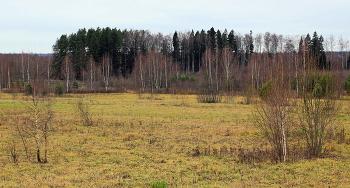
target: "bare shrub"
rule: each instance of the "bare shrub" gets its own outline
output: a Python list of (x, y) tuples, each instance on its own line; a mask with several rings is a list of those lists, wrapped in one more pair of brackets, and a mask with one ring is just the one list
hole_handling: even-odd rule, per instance
[(328, 98), (322, 98), (316, 97), (312, 94), (308, 93), (304, 93), (299, 105), (299, 117), (301, 129), (304, 133), (304, 137), (309, 155), (309, 157), (320, 157), (323, 151), (325, 143), (329, 141), (326, 139), (328, 127), (334, 122), (334, 118), (338, 110), (338, 105), (336, 100), (332, 98), (326, 97)]
[(255, 116), (255, 124), (268, 140), (272, 148), (272, 150), (276, 155), (279, 161), (284, 163), (287, 159), (287, 153), (288, 147), (287, 142), (288, 130), (290, 126), (291, 120), (292, 104), (293, 102), (289, 94), (289, 91), (285, 89), (284, 84), (277, 82), (271, 83), (270, 81), (269, 84), (268, 93), (266, 88), (263, 87), (264, 89), (263, 95), (261, 95), (262, 99), (261, 103), (256, 105)]
[[(29, 160), (33, 162), (46, 163), (48, 162), (47, 158), (49, 135), (51, 128), (50, 124), (53, 117), (53, 111), (51, 110), (52, 100), (47, 97), (39, 97), (38, 87), (34, 86), (32, 95), (28, 96), (25, 100), (24, 104), (27, 110), (27, 115), (21, 118), (16, 118), (16, 122), (15, 124), (17, 132), (25, 150), (26, 156)], [(15, 161), (15, 159), (17, 154), (15, 148), (10, 152)]]
[(80, 98), (75, 105), (75, 108), (78, 110), (79, 114), (84, 126), (91, 126), (98, 125), (98, 121), (94, 122), (93, 119), (93, 114), (92, 114), (90, 109), (91, 103), (86, 102), (81, 98)]
[(17, 151), (17, 147), (16, 142), (15, 140), (11, 140), (13, 141), (8, 144), (8, 149), (10, 153), (11, 158), (13, 162), (13, 163), (18, 164), (19, 159), (19, 155)]
[(223, 97), (219, 94), (201, 94), (197, 96), (197, 101), (200, 103), (220, 103), (222, 98)]

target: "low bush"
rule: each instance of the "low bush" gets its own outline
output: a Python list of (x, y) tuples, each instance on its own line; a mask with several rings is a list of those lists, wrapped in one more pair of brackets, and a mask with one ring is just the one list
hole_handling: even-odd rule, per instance
[(272, 83), (270, 82), (268, 82), (264, 84), (259, 91), (259, 95), (263, 100), (267, 98), (266, 97), (270, 94), (272, 87)]
[(61, 83), (58, 83), (56, 86), (55, 90), (55, 94), (58, 95), (62, 95), (63, 93), (63, 87)]
[(25, 84), (25, 89), (24, 90), (26, 95), (30, 95), (33, 94), (33, 89), (31, 84), (29, 82), (26, 86)]

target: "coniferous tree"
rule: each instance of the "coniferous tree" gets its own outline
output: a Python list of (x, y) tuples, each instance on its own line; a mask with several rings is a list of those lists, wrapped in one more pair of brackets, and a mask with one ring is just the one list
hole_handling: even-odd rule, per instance
[(216, 46), (217, 48), (216, 41), (216, 33), (213, 27), (209, 30), (208, 29), (207, 35), (208, 33), (209, 40), (210, 44), (209, 42), (210, 48), (212, 51), (215, 50)]
[(88, 45), (89, 55), (93, 57), (94, 61), (97, 63), (99, 63), (101, 58), (103, 57), (99, 54), (101, 54), (100, 43), (100, 38), (101, 32), (100, 28), (95, 29), (97, 30), (92, 29), (88, 31), (88, 41), (89, 39)]
[(61, 71), (61, 69), (62, 63), (64, 59), (69, 52), (69, 41), (67, 35), (61, 35), (61, 37), (56, 41), (55, 45), (53, 45), (53, 66), (54, 76), (55, 74), (58, 78), (62, 78)]
[(189, 37), (189, 43), (190, 47), (189, 45), (190, 55), (189, 54), (190, 62), (190, 66), (191, 64), (190, 68), (193, 73), (195, 70), (194, 65), (195, 53), (194, 44), (195, 46), (194, 42), (195, 38), (194, 33), (194, 31), (192, 30)]
[(237, 54), (238, 52), (237, 43), (235, 35), (233, 30), (231, 30), (228, 36), (228, 44), (232, 51)]
[(180, 60), (180, 45), (178, 35), (176, 31), (175, 32), (173, 36), (173, 58), (175, 62), (179, 62)]
[(222, 43), (223, 47), (228, 47), (228, 35), (227, 30), (226, 28), (222, 34), (222, 42), (223, 44)]
[(309, 63), (313, 64), (317, 68), (321, 70), (329, 69), (330, 68), (330, 64), (328, 63), (327, 62), (326, 56), (324, 50), (323, 44), (324, 40), (322, 36), (318, 37), (316, 30), (313, 35), (312, 39), (311, 39), (309, 34), (307, 35), (308, 47), (310, 57), (309, 58)]
[(121, 54), (120, 52), (122, 44), (122, 35), (121, 31), (114, 28), (111, 32), (111, 41), (110, 51), (112, 59), (112, 69), (113, 69), (115, 74), (116, 74), (121, 65)]
[(299, 44), (298, 54), (299, 53), (303, 53), (304, 47), (304, 41), (302, 37), (300, 37)]
[(248, 60), (250, 59), (251, 55), (254, 51), (254, 47), (253, 40), (252, 32), (251, 30), (249, 35), (246, 35), (246, 38), (247, 42), (246, 40), (245, 56), (245, 66), (249, 65), (248, 64)]
[(70, 60), (71, 65), (72, 63), (73, 68), (73, 72), (74, 72), (76, 77), (75, 79), (79, 78), (80, 74), (81, 63), (80, 60), (79, 56), (80, 54), (80, 49), (79, 51), (80, 44), (79, 44), (80, 42), (76, 33), (71, 33), (73, 34), (69, 35), (69, 46), (70, 56), (69, 54)]
[(249, 44), (249, 54), (252, 55), (250, 54), (254, 53), (254, 48), (252, 30), (250, 30), (249, 41), (250, 41)]
[(198, 72), (200, 68), (201, 56), (202, 56), (201, 51), (201, 36), (199, 31), (197, 31), (194, 37), (193, 44), (194, 42), (193, 46), (194, 52), (194, 71), (197, 72)]
[(223, 38), (222, 40), (222, 35), (220, 31), (221, 30), (217, 30), (216, 35), (216, 37), (218, 49), (220, 51), (223, 49), (224, 45)]
[(112, 37), (111, 35), (112, 33), (110, 28), (108, 27), (101, 29), (100, 42), (100, 48), (102, 52), (102, 57), (105, 54), (111, 54), (112, 41)]
[(76, 78), (74, 79), (81, 79), (82, 70), (85, 69), (85, 65), (87, 60), (86, 51), (87, 44), (86, 43), (86, 29), (84, 28), (85, 29), (81, 29), (76, 33), (75, 44), (75, 51), (74, 53), (76, 57), (74, 57), (75, 62), (72, 63), (74, 63), (73, 66), (75, 72)]

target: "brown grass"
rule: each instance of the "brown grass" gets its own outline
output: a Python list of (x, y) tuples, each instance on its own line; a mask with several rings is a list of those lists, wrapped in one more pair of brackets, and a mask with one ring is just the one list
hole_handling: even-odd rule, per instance
[[(26, 112), (20, 102), (21, 96), (13, 100), (11, 95), (5, 94), (0, 94), (0, 138), (1, 142), (0, 155), (0, 187), (7, 187), (149, 187), (154, 181), (166, 181), (169, 187), (324, 187), (345, 187), (349, 185), (350, 153), (349, 143), (333, 143), (327, 146), (330, 152), (325, 158), (276, 164), (268, 160), (256, 160), (246, 163), (239, 160), (239, 149), (252, 152), (254, 147), (264, 151), (267, 147), (266, 141), (254, 127), (251, 112), (252, 105), (241, 104), (242, 98), (236, 96), (231, 104), (223, 103), (208, 104), (198, 103), (195, 95), (155, 95), (121, 94), (69, 95), (57, 98), (52, 108), (55, 112), (52, 135), (51, 133), (47, 164), (32, 163), (26, 160), (20, 144), (13, 133), (13, 118)], [(89, 102), (91, 112), (99, 121), (98, 126), (84, 126), (74, 105), (82, 96)], [(337, 122), (346, 129), (346, 139), (349, 139), (350, 117), (347, 107), (350, 101), (342, 100), (344, 107), (337, 118)], [(13, 140), (17, 141), (18, 164), (13, 162), (9, 148)]]

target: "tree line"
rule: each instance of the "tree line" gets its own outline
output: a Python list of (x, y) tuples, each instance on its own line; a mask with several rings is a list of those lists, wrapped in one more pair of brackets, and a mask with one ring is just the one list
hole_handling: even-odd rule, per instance
[(88, 92), (94, 91), (107, 92), (130, 89), (146, 92), (159, 92), (173, 90), (190, 90), (196, 92), (203, 90), (214, 92), (240, 91), (251, 88), (259, 89), (279, 71), (283, 70), (291, 88), (298, 89), (296, 80), (308, 66), (314, 66), (319, 71), (335, 71), (344, 81), (350, 67), (349, 52), (349, 42), (341, 37), (337, 39), (333, 36), (326, 38), (316, 33), (297, 36), (285, 36), (268, 32), (255, 34), (251, 31), (245, 34), (226, 30), (222, 31), (211, 28), (207, 30), (181, 32), (176, 30), (173, 34), (166, 35), (159, 33), (154, 34), (147, 30), (124, 30), (107, 28), (100, 28), (80, 29), (75, 33), (62, 35), (54, 42), (52, 55), (42, 56), (35, 54), (1, 54), (2, 63), (0, 68), (1, 88), (10, 89), (16, 87), (24, 88), (25, 84), (35, 77), (45, 78), (47, 85), (52, 81), (59, 81), (63, 83), (66, 93), (78, 88)]
[(221, 51), (224, 48), (228, 47), (237, 54), (246, 53), (246, 56), (240, 57), (240, 63), (246, 62), (249, 57), (248, 53), (253, 53), (254, 48), (251, 33), (244, 39), (246, 44), (241, 44), (243, 39), (238, 39), (233, 30), (229, 32), (226, 30), (221, 34), (220, 30), (215, 31), (213, 27), (207, 31), (202, 30), (196, 32), (192, 31), (183, 33), (175, 31), (174, 36), (164, 35), (161, 33), (153, 34), (146, 30), (124, 30), (107, 28), (87, 29), (80, 29), (75, 33), (69, 35), (65, 34), (60, 37), (53, 46), (53, 64), (55, 73), (58, 77), (62, 77), (61, 69), (65, 57), (69, 55), (70, 63), (72, 64), (75, 75), (75, 79), (81, 79), (82, 71), (87, 68), (88, 60), (92, 59), (95, 64), (101, 64), (103, 60), (103, 56), (109, 56), (113, 70), (113, 75), (127, 77), (132, 73), (138, 54), (145, 55), (152, 51), (168, 56), (172, 57), (174, 62), (178, 63), (182, 71), (186, 70), (196, 72), (200, 70), (202, 57), (206, 49), (217, 49)]

